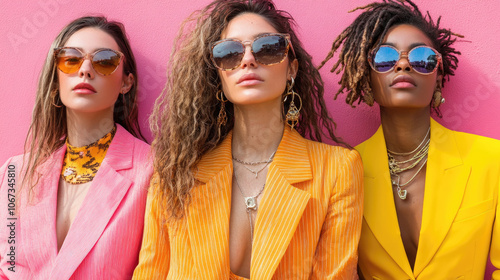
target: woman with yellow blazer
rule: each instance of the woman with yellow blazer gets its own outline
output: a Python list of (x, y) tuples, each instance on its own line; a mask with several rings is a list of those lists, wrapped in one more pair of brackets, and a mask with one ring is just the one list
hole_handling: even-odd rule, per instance
[[(291, 26), (293, 20), (286, 12), (277, 10), (271, 1), (217, 0), (192, 16), (181, 32), (174, 51), (167, 89), (155, 106), (153, 124), (162, 124), (154, 130), (155, 178), (148, 196), (144, 237), (138, 265), (134, 273), (134, 279), (356, 279), (357, 249), (362, 217), (362, 161), (356, 151), (327, 145), (305, 139), (304, 134), (320, 141), (324, 130), (334, 141), (333, 122), (328, 115), (323, 98), (323, 82)], [(186, 30), (189, 23), (194, 23), (194, 29)]]
[[(331, 70), (343, 70), (341, 87), (337, 94), (347, 90), (347, 102), (352, 105), (358, 99), (372, 106), (374, 99), (380, 106), (381, 126), (371, 138), (356, 147), (363, 159), (365, 189), (364, 216), (359, 247), (359, 263), (360, 277), (366, 279), (483, 279), (489, 252), (494, 267), (500, 268), (500, 225), (494, 221), (499, 214), (498, 200), (500, 181), (500, 141), (489, 138), (448, 130), (429, 117), (433, 108), (440, 117), (439, 107), (444, 101), (441, 91), (445, 79), (454, 73), (457, 66), (459, 52), (452, 47), (457, 35), (446, 29), (439, 27), (439, 20), (435, 22), (421, 14), (416, 5), (410, 1), (385, 1), (364, 6), (364, 10), (334, 43), (331, 51), (324, 64), (343, 43), (340, 59)], [(493, 279), (500, 279), (500, 273), (497, 269), (493, 275)]]

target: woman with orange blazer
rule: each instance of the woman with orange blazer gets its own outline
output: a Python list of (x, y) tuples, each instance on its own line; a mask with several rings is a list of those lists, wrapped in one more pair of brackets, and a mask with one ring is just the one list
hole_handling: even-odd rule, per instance
[(449, 130), (439, 124), (430, 117), (432, 108), (440, 116), (439, 107), (444, 101), (441, 91), (446, 78), (453, 74), (457, 66), (459, 52), (452, 47), (457, 35), (441, 27), (429, 17), (423, 15), (412, 1), (385, 1), (364, 6), (364, 11), (356, 19), (336, 40), (326, 62), (343, 42), (344, 47), (341, 52), (340, 59), (332, 70), (343, 70), (340, 93), (346, 90), (348, 94), (346, 101), (351, 105), (358, 100), (372, 105), (374, 100), (380, 105), (381, 126), (372, 137), (356, 147), (362, 157), (364, 164), (365, 199), (363, 224), (359, 248), (359, 266), (363, 279), (483, 279), (488, 255), (496, 269), (492, 279), (500, 279), (500, 224), (494, 221), (500, 216), (498, 202), (500, 183), (500, 141), (484, 137)]
[[(305, 139), (304, 134), (321, 141), (323, 130), (334, 140), (333, 121), (328, 115), (323, 98), (323, 82), (291, 26), (293, 20), (286, 12), (277, 10), (271, 1), (217, 0), (193, 15), (185, 25), (175, 45), (167, 88), (155, 107), (153, 124), (161, 123), (154, 131), (155, 174), (148, 198), (145, 222), (145, 232), (138, 266), (133, 279), (356, 279), (357, 248), (362, 210), (362, 165), (357, 151), (327, 145)], [(193, 22), (194, 29), (186, 29)]]
[(30, 127), (26, 154), (10, 158), (0, 169), (0, 219), (10, 227), (0, 226), (0, 279), (130, 279), (137, 263), (142, 238), (147, 191), (152, 171), (149, 145), (138, 138), (142, 138), (137, 119), (137, 74), (135, 60), (122, 24), (102, 17), (82, 17), (71, 22), (61, 31), (52, 44), (40, 76), (32, 122)]

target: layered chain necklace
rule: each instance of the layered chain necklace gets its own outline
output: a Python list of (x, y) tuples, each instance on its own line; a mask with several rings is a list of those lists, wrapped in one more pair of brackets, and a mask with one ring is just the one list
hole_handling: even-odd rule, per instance
[[(238, 159), (233, 156), (232, 157), (233, 160), (243, 165), (243, 167), (254, 174), (256, 179), (258, 178), (258, 173), (259, 173), (267, 167), (272, 161), (276, 152), (276, 151), (272, 153), (268, 159), (269, 160), (264, 161), (248, 162)], [(246, 166), (249, 165), (254, 166), (260, 164), (265, 164), (263, 167), (257, 170), (254, 170)]]
[[(233, 171), (233, 175), (236, 183), (236, 185), (244, 199), (245, 204), (250, 226), (251, 240), (253, 244), (253, 228), (252, 215), (254, 211), (257, 211), (258, 207), (257, 199), (262, 193), (265, 187), (265, 182), (262, 186), (257, 194), (253, 196), (247, 196), (245, 195), (236, 175), (236, 172)], [(233, 160), (239, 163), (249, 171), (253, 173), (256, 179), (258, 178), (258, 174), (266, 168), (273, 160), (276, 151), (271, 154), (271, 155), (268, 159), (264, 161), (248, 162), (238, 159), (233, 156)], [(264, 164), (262, 168), (255, 170), (249, 168), (245, 165), (255, 166), (255, 165)]]
[[(407, 197), (407, 190), (402, 189), (413, 181), (421, 171), (425, 165), (427, 161), (427, 157), (429, 149), (430, 141), (430, 137), (428, 140), (427, 138), (430, 132), (430, 126), (424, 138), (418, 146), (414, 150), (410, 152), (400, 153), (392, 151), (388, 149), (387, 150), (388, 159), (389, 163), (389, 169), (391, 177), (392, 185), (396, 187), (397, 193), (400, 199), (405, 200)], [(407, 182), (403, 183), (400, 182), (400, 173), (410, 170), (414, 168), (419, 165), (420, 164), (417, 170), (413, 175)], [(396, 160), (394, 156), (409, 156), (412, 155), (409, 159), (400, 161)], [(400, 167), (404, 164), (409, 164), (405, 167)]]

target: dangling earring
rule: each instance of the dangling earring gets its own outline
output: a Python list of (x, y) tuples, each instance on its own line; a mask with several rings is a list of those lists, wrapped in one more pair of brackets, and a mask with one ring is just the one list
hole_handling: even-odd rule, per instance
[(63, 105), (62, 101), (58, 97), (60, 105), (57, 104), (55, 99), (59, 96), (58, 92), (59, 93), (57, 89), (56, 89), (52, 91), (50, 95), (51, 95), (51, 102), (54, 107), (58, 108), (62, 108), (63, 106)]
[(439, 83), (436, 87), (436, 89), (433, 96), (433, 100), (432, 107), (437, 108), (442, 104), (445, 103), (445, 99), (446, 98), (442, 97), (441, 86)]
[[(283, 102), (284, 103), (285, 103), (289, 95), (291, 95), (291, 100), (288, 111), (287, 112), (285, 116), (286, 122), (291, 128), (292, 129), (297, 125), (300, 115), (300, 111), (302, 107), (302, 101), (300, 95), (296, 93), (293, 89), (294, 83), (294, 79), (292, 76), (290, 84), (287, 85), (287, 92), (284, 97)], [(295, 105), (294, 100), (295, 97), (298, 97), (299, 101), (300, 101), (299, 108)]]
[(225, 102), (229, 101), (228, 100), (224, 100), (224, 94), (222, 90), (219, 90), (216, 94), (216, 98), (221, 102), (221, 106), (217, 120), (217, 124), (219, 127), (226, 125), (227, 121), (227, 115), (225, 109)]

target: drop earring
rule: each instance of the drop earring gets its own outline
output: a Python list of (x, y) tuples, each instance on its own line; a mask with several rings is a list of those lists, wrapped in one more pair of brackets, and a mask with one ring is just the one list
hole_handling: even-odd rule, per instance
[(217, 119), (217, 124), (219, 127), (226, 125), (227, 121), (227, 115), (225, 109), (225, 103), (229, 100), (224, 100), (224, 94), (222, 90), (220, 90), (216, 93), (216, 97), (220, 102), (220, 106), (221, 106)]
[[(284, 103), (286, 102), (289, 96), (291, 96), (291, 99), (289, 107), (287, 112), (285, 116), (286, 123), (293, 129), (297, 124), (300, 116), (300, 111), (302, 107), (302, 101), (300, 95), (296, 93), (293, 89), (294, 83), (294, 78), (292, 77), (290, 82), (287, 86), (287, 92), (284, 97), (283, 102)], [(295, 103), (295, 97), (297, 97), (300, 103), (298, 109)]]
[(445, 99), (446, 98), (442, 97), (441, 86), (439, 82), (438, 85), (437, 85), (433, 96), (433, 100), (432, 107), (437, 108), (442, 104), (445, 103)]

